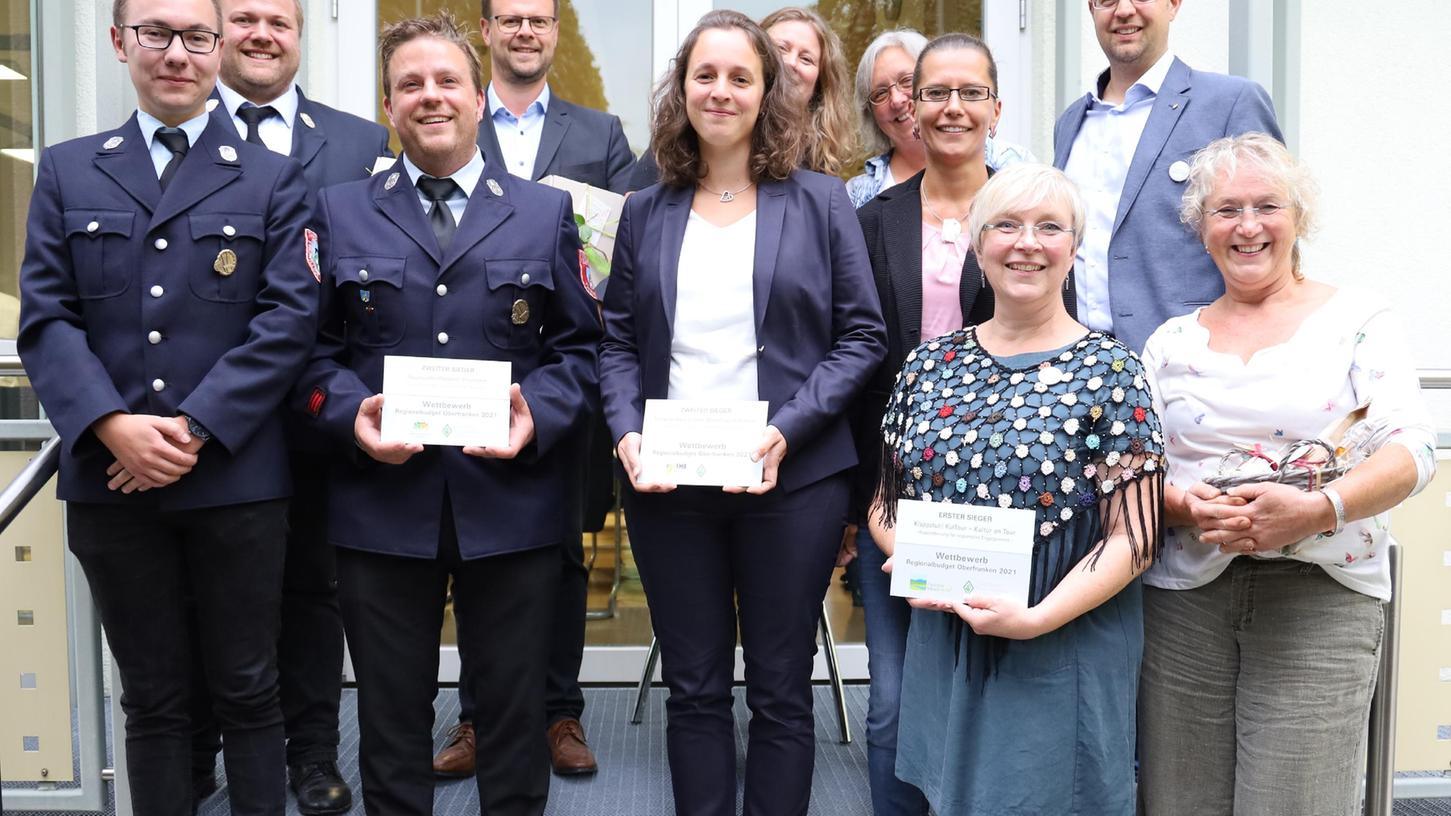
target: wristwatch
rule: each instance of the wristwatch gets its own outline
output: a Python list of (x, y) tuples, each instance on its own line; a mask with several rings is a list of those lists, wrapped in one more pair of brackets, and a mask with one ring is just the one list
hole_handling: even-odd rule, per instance
[(194, 436), (204, 441), (208, 441), (212, 438), (212, 434), (205, 427), (192, 417), (186, 415), (187, 427), (189, 432)]

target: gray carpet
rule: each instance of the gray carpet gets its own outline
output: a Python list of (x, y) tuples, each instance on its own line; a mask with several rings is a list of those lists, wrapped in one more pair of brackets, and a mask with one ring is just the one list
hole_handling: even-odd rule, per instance
[[(552, 776), (548, 814), (562, 816), (669, 816), (673, 811), (664, 739), (664, 689), (653, 689), (643, 725), (629, 725), (634, 696), (633, 688), (586, 688), (585, 726), (602, 768), (595, 777), (565, 779)], [(847, 706), (853, 738), (851, 745), (839, 745), (833, 701), (826, 686), (816, 686), (817, 758), (810, 813), (825, 816), (870, 816), (863, 733), (867, 693), (866, 685), (848, 685)], [(440, 781), (435, 796), (435, 812), (441, 816), (479, 813), (473, 780)], [(356, 694), (345, 690), (342, 701), (341, 772), (358, 789)], [(458, 714), (457, 693), (447, 688), (436, 699), (435, 745), (441, 747)], [(1451, 816), (1451, 799), (1396, 801), (1395, 816)], [(744, 758), (747, 715), (741, 688), (736, 690), (736, 740), (739, 757)], [(229, 810), (224, 789), (203, 803), (199, 816), (227, 816)], [(42, 816), (6, 810), (7, 816)], [(350, 813), (360, 815), (364, 812), (359, 801)], [(79, 814), (47, 814), (51, 816), (83, 816)], [(298, 813), (289, 803), (288, 816)]]
[[(583, 724), (601, 767), (594, 777), (552, 778), (547, 814), (578, 816), (662, 816), (673, 813), (664, 734), (666, 692), (660, 688), (652, 690), (644, 723), (634, 727), (629, 722), (634, 701), (634, 688), (588, 688)], [(848, 686), (848, 709), (854, 735), (851, 745), (838, 744), (833, 701), (827, 686), (816, 686), (818, 750), (810, 813), (825, 816), (869, 816), (871, 809), (867, 791), (865, 747), (861, 737), (866, 704), (866, 686)], [(476, 785), (472, 779), (439, 782), (435, 795), (435, 814), (478, 814)], [(356, 693), (345, 691), (341, 716), (344, 726), (340, 751), (340, 770), (358, 792)], [(456, 690), (446, 689), (435, 702), (435, 748), (442, 747), (459, 712)], [(736, 689), (737, 748), (740, 758), (739, 773), (743, 775), (747, 716), (742, 689)], [(224, 789), (205, 803), (198, 816), (228, 816)], [(356, 803), (352, 813), (362, 814), (361, 803)], [(297, 811), (289, 806), (289, 816)]]

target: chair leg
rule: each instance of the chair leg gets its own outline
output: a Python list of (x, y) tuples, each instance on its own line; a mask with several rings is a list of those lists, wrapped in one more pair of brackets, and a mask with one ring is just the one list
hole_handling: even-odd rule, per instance
[(820, 621), (820, 633), (827, 663), (829, 678), (836, 706), (839, 723), (841, 744), (850, 744), (851, 736), (844, 694), (844, 687), (839, 668), (834, 638), (831, 628), (825, 604), (823, 605)]
[[(586, 620), (612, 619), (617, 615), (618, 597), (622, 581), (623, 533), (621, 507), (617, 499), (613, 509), (614, 545), (614, 563), (612, 573), (612, 584), (605, 609), (586, 610)], [(592, 573), (595, 555), (597, 551), (597, 536), (592, 532), (592, 552), (589, 566)], [(615, 494), (619, 495), (619, 486), (616, 480)]]
[(652, 641), (647, 656), (641, 678), (638, 685), (636, 701), (630, 723), (637, 725), (643, 721), (645, 709), (655, 670), (659, 657), (659, 646), (657, 638), (652, 637)]

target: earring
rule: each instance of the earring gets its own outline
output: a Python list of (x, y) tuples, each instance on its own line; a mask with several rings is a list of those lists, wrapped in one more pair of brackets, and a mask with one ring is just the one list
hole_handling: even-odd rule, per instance
[(914, 139), (920, 141), (921, 139), (920, 130), (915, 124), (912, 130), (912, 135)]
[(980, 269), (980, 289), (988, 289), (988, 284), (985, 277), (985, 272)]
[(989, 138), (996, 138), (996, 133), (997, 127), (995, 123), (989, 130)]
[(1065, 278), (1063, 286), (1063, 290), (1066, 292), (1069, 290), (1072, 277), (1071, 271)]

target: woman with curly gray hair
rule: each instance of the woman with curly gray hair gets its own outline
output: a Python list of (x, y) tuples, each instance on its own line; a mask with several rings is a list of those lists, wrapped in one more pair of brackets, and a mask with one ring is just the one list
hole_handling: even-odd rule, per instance
[[(1194, 156), (1180, 217), (1196, 230), (1223, 277), (1225, 293), (1209, 305), (1165, 323), (1149, 339), (1142, 357), (1167, 442), (1166, 546), (1145, 577), (1145, 642), (1139, 703), (1140, 811), (1151, 816), (1195, 813), (1358, 814), (1361, 753), (1384, 627), (1381, 604), (1390, 597), (1388, 511), (1426, 485), (1434, 471), (1435, 436), (1397, 320), (1381, 299), (1366, 291), (1334, 287), (1305, 276), (1298, 243), (1314, 225), (1314, 186), (1307, 171), (1280, 142), (1259, 132), (1214, 141)], [(1321, 437), (1323, 429), (1361, 406), (1383, 442), (1340, 478), (1313, 490), (1269, 480), (1220, 489), (1205, 483), (1220, 472), (1225, 453), (1240, 448), (1289, 469), (1280, 446)]]

